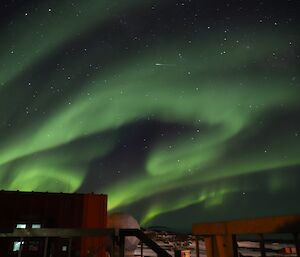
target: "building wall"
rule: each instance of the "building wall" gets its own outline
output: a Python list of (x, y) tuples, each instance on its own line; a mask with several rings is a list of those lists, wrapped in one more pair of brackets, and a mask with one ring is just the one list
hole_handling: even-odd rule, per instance
[[(107, 220), (107, 196), (94, 194), (75, 194), (53, 193), (23, 192), (13, 191), (0, 191), (0, 202), (1, 206), (0, 217), (0, 230), (13, 230), (17, 224), (26, 224), (27, 228), (31, 228), (32, 224), (41, 224), (41, 228), (105, 228)], [(76, 238), (72, 239), (72, 256), (85, 256), (90, 251), (99, 248), (99, 245), (103, 245), (103, 238)], [(31, 256), (31, 257), (40, 256), (43, 251), (44, 245), (44, 239), (40, 238), (26, 239), (22, 253), (22, 257)], [(69, 239), (54, 238), (50, 238), (48, 245), (48, 255), (60, 257), (67, 256), (67, 251), (62, 251), (63, 247), (67, 245)], [(6, 253), (5, 256), (18, 256), (18, 251), (12, 252), (14, 242), (20, 239), (0, 239), (0, 253)], [(38, 246), (38, 251), (30, 251), (29, 246), (34, 249), (34, 241)], [(98, 249), (101, 253), (104, 251)]]
[[(82, 227), (89, 228), (106, 227), (107, 223), (107, 215), (103, 215), (99, 217), (98, 213), (103, 213), (103, 212), (107, 214), (107, 199), (106, 197), (105, 202), (102, 196), (95, 197), (95, 195), (89, 194), (84, 195), (84, 200), (83, 207), (85, 211), (82, 218)], [(81, 245), (81, 256), (87, 256), (90, 254), (95, 254), (95, 257), (104, 256), (105, 252), (105, 247), (103, 243), (105, 239), (100, 237), (98, 238), (96, 237), (82, 238)]]

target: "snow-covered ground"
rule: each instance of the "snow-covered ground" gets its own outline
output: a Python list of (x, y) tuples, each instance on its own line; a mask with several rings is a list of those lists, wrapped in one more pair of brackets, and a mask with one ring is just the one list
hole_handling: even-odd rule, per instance
[[(295, 252), (295, 245), (288, 243), (279, 243), (273, 242), (275, 243), (266, 243), (265, 246), (266, 252), (266, 256), (276, 256), (292, 257), (297, 256)], [(259, 242), (247, 241), (239, 241), (238, 244), (239, 252), (242, 256), (246, 256), (261, 257)], [(174, 248), (176, 247), (174, 242), (170, 242), (156, 241), (157, 244), (167, 251), (170, 255), (174, 256)], [(196, 252), (195, 241), (190, 241), (188, 245), (181, 249), (190, 250), (190, 257), (196, 257)], [(150, 257), (154, 256), (158, 256), (150, 249), (144, 245), (143, 248), (143, 256), (148, 256)], [(206, 253), (204, 241), (199, 241), (200, 257), (206, 257)], [(141, 246), (140, 244), (136, 250), (135, 249), (134, 256), (141, 256)], [(289, 253), (283, 250), (288, 248)]]

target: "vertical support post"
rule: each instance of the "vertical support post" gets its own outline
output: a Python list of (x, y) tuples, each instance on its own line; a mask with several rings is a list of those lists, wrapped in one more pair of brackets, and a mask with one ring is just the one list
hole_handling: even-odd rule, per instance
[(115, 246), (116, 237), (114, 234), (113, 237), (112, 235), (110, 239), (112, 243), (112, 247), (110, 255), (111, 253), (112, 255), (112, 257), (115, 257), (115, 253), (116, 245)]
[(205, 245), (206, 255), (209, 257), (213, 257), (212, 246), (212, 237), (210, 236), (206, 236), (204, 237)]
[(43, 257), (47, 257), (48, 243), (49, 238), (47, 237), (45, 237), (44, 247), (43, 256)]
[(260, 245), (261, 257), (266, 257), (266, 253), (265, 246), (264, 238), (263, 234), (258, 234), (259, 240)]
[(215, 257), (219, 257), (217, 245), (216, 235), (212, 235), (214, 236), (211, 236), (212, 246), (212, 256)]
[(221, 235), (216, 235), (214, 236), (215, 238), (217, 249), (216, 253), (217, 255), (215, 256), (224, 257), (232, 257), (234, 256), (234, 252), (232, 239), (232, 234), (225, 234)]
[(125, 253), (124, 254), (125, 248), (125, 236), (121, 233), (119, 233), (119, 257), (124, 257)]
[(71, 253), (72, 243), (72, 238), (69, 238), (68, 243), (68, 257), (71, 257)]
[(293, 234), (294, 240), (294, 241), (296, 249), (297, 257), (300, 257), (300, 248), (299, 237), (299, 233), (295, 233)]
[(200, 257), (199, 243), (199, 239), (198, 236), (195, 236), (195, 240), (196, 250), (196, 257)]
[(211, 235), (212, 236), (205, 236), (205, 241), (206, 253), (207, 257), (218, 257), (218, 253), (217, 249), (216, 240), (215, 236)]
[(143, 242), (141, 240), (141, 257), (143, 257)]
[(232, 236), (233, 251), (233, 256), (236, 257), (240, 256), (239, 255), (238, 250), (237, 238), (235, 234), (233, 235)]
[(21, 257), (23, 248), (23, 237), (21, 237), (20, 240), (20, 247), (18, 253), (18, 257)]

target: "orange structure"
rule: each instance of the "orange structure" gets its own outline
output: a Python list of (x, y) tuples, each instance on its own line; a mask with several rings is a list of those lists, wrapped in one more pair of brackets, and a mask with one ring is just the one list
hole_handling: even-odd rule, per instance
[(290, 233), (294, 235), (297, 252), (299, 257), (299, 240), (298, 236), (300, 231), (300, 215), (292, 215), (290, 216), (286, 216), (268, 217), (252, 219), (227, 221), (212, 223), (204, 223), (194, 224), (192, 230), (194, 235), (204, 237), (208, 257), (229, 257), (238, 256), (237, 250), (236, 235), (247, 234), (258, 234), (260, 239), (262, 256), (265, 256), (264, 244), (263, 239), (263, 234), (282, 233)]
[[(76, 194), (54, 193), (23, 192), (15, 191), (0, 191), (0, 201), (1, 205), (0, 220), (0, 233), (11, 233), (16, 229), (28, 229), (26, 230), (54, 228), (63, 229), (97, 229), (106, 228), (107, 222), (107, 196), (95, 194)], [(12, 256), (33, 257), (43, 256), (47, 257), (54, 256), (60, 257), (75, 256), (85, 257), (92, 253), (95, 256), (103, 256), (104, 252), (104, 238), (99, 236), (69, 238), (65, 237), (52, 237), (47, 238), (35, 237), (14, 238), (8, 237), (0, 237), (0, 249), (1, 255), (8, 257)]]

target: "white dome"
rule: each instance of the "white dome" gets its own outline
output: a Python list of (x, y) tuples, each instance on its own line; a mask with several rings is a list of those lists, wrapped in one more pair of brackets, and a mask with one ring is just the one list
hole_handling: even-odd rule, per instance
[[(139, 224), (135, 218), (128, 214), (122, 213), (114, 213), (108, 216), (108, 228), (112, 228), (116, 229), (116, 232), (118, 236), (119, 230), (120, 229), (140, 229), (140, 228)], [(139, 239), (135, 237), (131, 236), (125, 238), (125, 251), (133, 251), (136, 249), (139, 242)]]

